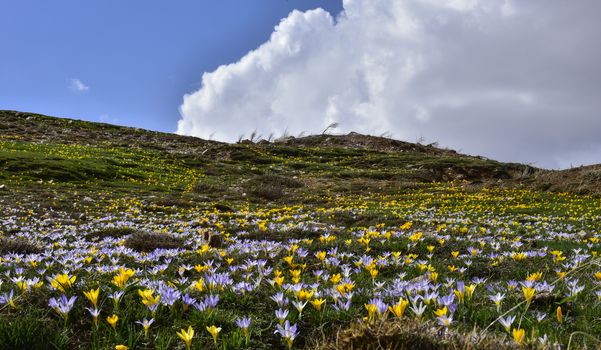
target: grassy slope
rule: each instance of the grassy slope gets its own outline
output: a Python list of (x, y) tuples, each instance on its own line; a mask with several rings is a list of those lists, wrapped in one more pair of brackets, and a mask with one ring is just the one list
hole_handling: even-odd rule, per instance
[[(539, 191), (504, 191), (513, 188), (588, 191), (600, 180), (594, 167), (572, 172), (551, 172), (517, 164), (507, 164), (430, 147), (358, 135), (336, 136), (320, 135), (274, 143), (242, 143), (233, 145), (149, 131), (14, 112), (0, 112), (0, 183), (6, 186), (0, 193), (0, 205), (6, 212), (14, 207), (35, 215), (32, 225), (46, 225), (56, 211), (71, 216), (71, 222), (60, 215), (61, 224), (72, 225), (97, 235), (105, 215), (123, 216), (135, 223), (140, 213), (166, 221), (203, 213), (208, 220), (194, 223), (234, 233), (245, 232), (245, 237), (285, 242), (289, 239), (319, 238), (315, 233), (302, 228), (306, 222), (340, 228), (339, 240), (356, 238), (355, 232), (375, 228), (396, 228), (408, 221), (432, 231), (450, 217), (461, 215), (459, 220), (442, 231), (454, 235), (494, 227), (496, 219), (508, 222), (505, 235), (512, 239), (521, 239), (525, 249), (568, 249), (584, 247), (580, 241), (542, 239), (549, 225), (576, 232), (582, 230), (598, 232), (601, 210), (598, 200), (584, 196), (567, 196)], [(548, 275), (554, 272), (541, 262), (526, 266), (510, 259), (496, 265), (476, 259), (466, 273), (468, 277), (487, 275), (503, 278), (522, 278), (539, 267)], [(573, 329), (595, 334), (601, 325), (587, 322), (595, 317), (590, 310), (573, 309), (582, 316), (561, 334), (566, 338)], [(16, 319), (25, 326), (13, 326), (26, 338), (27, 328), (53, 316), (47, 313), (36, 315), (40, 308), (32, 308), (28, 319)], [(297, 229), (285, 231), (256, 229), (262, 220), (277, 222), (279, 214)], [(378, 244), (374, 237), (371, 248), (375, 254), (398, 250), (407, 253), (408, 239), (404, 238), (393, 245)], [(494, 313), (484, 308), (479, 312), (459, 316), (485, 325), (494, 320)], [(278, 339), (267, 336), (252, 344), (257, 348), (269, 348), (280, 344)], [(445, 271), (450, 248), (445, 246), (435, 252), (440, 261), (439, 271)], [(333, 313), (328, 327), (343, 325), (356, 316), (350, 312), (346, 318)], [(230, 219), (244, 219), (241, 212), (253, 210), (252, 219), (238, 228)], [(467, 251), (470, 240), (453, 242), (453, 249)], [(76, 348), (78, 336), (65, 339), (65, 347)], [(414, 249), (425, 252), (426, 246), (438, 242), (423, 240)], [(260, 299), (248, 309), (257, 308), (257, 315), (264, 311)], [(556, 305), (550, 302), (539, 307), (546, 312)], [(361, 247), (349, 247), (356, 255), (363, 254)], [(381, 276), (387, 279), (392, 272), (382, 268)], [(437, 217), (428, 215), (429, 208), (437, 209)], [(303, 334), (310, 334), (311, 325), (304, 325)], [(297, 344), (310, 343), (310, 339), (299, 338)], [(45, 328), (51, 337), (59, 333)], [(108, 347), (102, 340), (96, 348)], [(261, 327), (268, 327), (270, 319), (266, 319)], [(551, 322), (541, 330), (550, 331)], [(437, 182), (455, 180), (450, 185)], [(101, 231), (110, 236), (122, 234)], [(161, 228), (161, 221), (150, 223)], [(23, 226), (30, 221), (24, 215)], [(164, 334), (174, 336), (170, 328)], [(0, 336), (10, 332), (0, 329)]]
[(463, 179), (473, 182), (495, 183), (516, 178), (525, 180), (524, 174), (536, 169), (516, 164), (506, 164), (431, 147), (366, 136), (314, 136), (277, 143), (245, 143), (232, 145), (193, 138), (97, 123), (92, 123), (16, 112), (0, 111), (0, 170), (0, 181), (11, 187), (22, 187), (18, 184), (28, 183), (28, 188), (34, 188), (38, 182), (51, 181), (60, 186), (95, 189), (99, 186), (107, 186), (120, 191), (133, 191), (139, 195), (149, 192), (170, 193), (186, 192), (193, 196), (239, 200), (250, 180), (258, 175), (273, 174), (298, 178), (306, 184), (306, 192), (291, 200), (303, 200), (305, 194), (322, 194), (376, 186), (381, 189), (418, 186), (422, 183)]

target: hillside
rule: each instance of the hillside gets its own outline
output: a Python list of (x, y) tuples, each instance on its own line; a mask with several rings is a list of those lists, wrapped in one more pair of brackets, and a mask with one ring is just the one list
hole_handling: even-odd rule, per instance
[[(227, 144), (195, 138), (125, 127), (9, 111), (0, 111), (0, 139), (3, 143), (0, 164), (3, 170), (0, 179), (23, 178), (33, 181), (52, 181), (68, 184), (89, 181), (107, 183), (122, 190), (127, 190), (140, 181), (149, 183), (166, 174), (158, 169), (144, 164), (147, 156), (166, 167), (173, 167), (172, 172), (204, 178), (206, 183), (220, 182), (230, 189), (240, 188), (254, 176), (273, 174), (300, 178), (311, 189), (319, 183), (321, 187), (336, 187), (341, 178), (350, 186), (375, 185), (379, 188), (399, 188), (437, 181), (467, 180), (467, 185), (517, 187), (598, 195), (601, 188), (601, 171), (599, 166), (582, 167), (563, 171), (549, 171), (525, 165), (498, 162), (480, 157), (459, 154), (455, 151), (379, 137), (356, 134), (342, 135), (315, 135), (270, 142), (265, 141), (254, 143), (247, 140), (237, 144)], [(163, 183), (160, 192), (178, 191), (197, 184), (180, 182), (176, 185), (172, 182)]]
[[(553, 171), (457, 153), (452, 150), (353, 133), (346, 135), (321, 135), (231, 144), (138, 129), (0, 110), (0, 348), (108, 349), (122, 343), (137, 349), (182, 349), (184, 344), (176, 333), (192, 325), (196, 331), (191, 348), (258, 349), (306, 348), (311, 349), (511, 349), (520, 346), (547, 349), (554, 343), (580, 348), (596, 346), (601, 324), (598, 320), (601, 291), (601, 165)], [(507, 328), (498, 322), (521, 314), (521, 322)], [(204, 329), (213, 325), (223, 328), (214, 338)], [(240, 327), (242, 316), (253, 320), (249, 329)], [(142, 319), (155, 322), (144, 331)]]

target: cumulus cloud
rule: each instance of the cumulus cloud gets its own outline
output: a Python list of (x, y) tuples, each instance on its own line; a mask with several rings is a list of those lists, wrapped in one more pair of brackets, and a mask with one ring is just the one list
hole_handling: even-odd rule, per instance
[(69, 88), (74, 91), (79, 92), (85, 92), (89, 90), (89, 86), (85, 85), (81, 80), (76, 78), (72, 78), (69, 82)]
[(248, 135), (254, 130), (263, 135), (320, 131), (333, 122), (340, 122), (339, 132), (354, 131), (373, 134), (389, 133), (398, 138), (410, 141), (420, 138), (472, 154), (478, 154), (505, 161), (526, 162), (550, 168), (601, 162), (601, 99), (597, 96), (601, 88), (601, 21), (596, 17), (601, 9), (601, 2), (594, 0), (569, 1), (555, 0), (344, 0), (343, 11), (334, 18), (321, 8), (304, 12), (294, 11), (276, 27), (269, 40), (234, 63), (221, 66), (213, 72), (203, 73), (201, 89), (184, 96), (177, 133), (234, 142), (242, 134)]

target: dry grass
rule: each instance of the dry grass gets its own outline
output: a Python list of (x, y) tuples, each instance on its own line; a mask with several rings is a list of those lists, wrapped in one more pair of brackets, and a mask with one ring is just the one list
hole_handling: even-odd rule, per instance
[(11, 253), (24, 254), (28, 254), (39, 253), (42, 251), (38, 246), (26, 239), (22, 238), (10, 238), (0, 237), (0, 253), (3, 254)]
[(126, 237), (124, 236), (130, 235), (136, 232), (135, 228), (124, 226), (119, 226), (115, 227), (105, 227), (97, 230), (87, 235), (92, 239), (101, 240), (107, 237), (116, 238)]
[[(404, 319), (400, 321), (377, 321), (366, 323), (357, 323), (346, 329), (342, 329), (337, 332), (333, 339), (324, 337), (320, 340), (314, 340), (308, 344), (307, 349), (316, 350), (449, 350), (469, 350), (490, 349), (501, 350), (518, 348), (512, 341), (489, 334), (485, 336), (478, 332), (460, 333), (449, 331), (445, 332), (441, 327), (434, 326), (430, 323), (420, 323), (412, 320)], [(531, 347), (525, 346), (520, 349), (528, 349)]]
[(184, 240), (164, 233), (156, 232), (152, 232), (136, 231), (127, 238), (125, 242), (125, 246), (139, 252), (150, 252), (156, 249), (172, 249), (183, 248)]

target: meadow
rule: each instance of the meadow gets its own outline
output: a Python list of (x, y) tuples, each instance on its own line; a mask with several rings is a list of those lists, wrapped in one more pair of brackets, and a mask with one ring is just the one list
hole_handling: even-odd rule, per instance
[[(313, 145), (299, 146), (201, 144), (204, 151), (177, 152), (99, 142), (33, 142), (7, 130), (0, 139), (0, 230), (0, 349), (384, 349), (561, 349), (597, 348), (601, 343), (601, 198), (565, 192), (549, 192), (493, 178), (503, 164), (479, 158), (420, 150), (401, 152)], [(444, 179), (430, 169), (460, 169), (462, 176)]]

